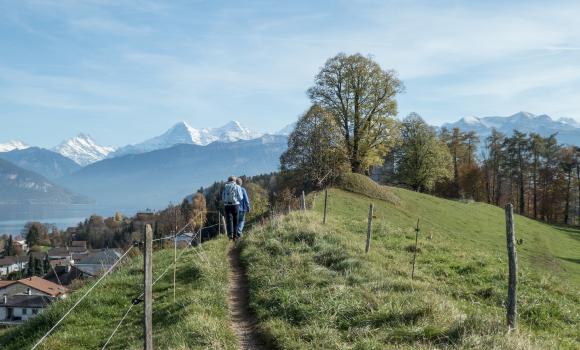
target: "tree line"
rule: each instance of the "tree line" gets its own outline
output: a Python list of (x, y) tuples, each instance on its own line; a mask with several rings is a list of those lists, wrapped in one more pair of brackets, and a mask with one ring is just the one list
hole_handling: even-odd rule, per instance
[(505, 135), (495, 130), (483, 140), (474, 132), (465, 132), (458, 129), (437, 129), (428, 125), (418, 113), (412, 113), (401, 120), (397, 119), (397, 105), (396, 96), (405, 90), (395, 71), (382, 69), (372, 58), (357, 54), (351, 55), (339, 54), (327, 61), (315, 77), (313, 86), (307, 91), (312, 105), (299, 119), (294, 130), (289, 137), (287, 150), (281, 157), (281, 177), (296, 196), (300, 190), (316, 190), (333, 184), (342, 173), (353, 172), (368, 175), (385, 184), (392, 184), (448, 198), (481, 201), (500, 206), (509, 202), (514, 204), (520, 214), (555, 223), (575, 224), (580, 222), (580, 147), (558, 144), (556, 134), (545, 137), (535, 133), (526, 134), (514, 129), (513, 135)]

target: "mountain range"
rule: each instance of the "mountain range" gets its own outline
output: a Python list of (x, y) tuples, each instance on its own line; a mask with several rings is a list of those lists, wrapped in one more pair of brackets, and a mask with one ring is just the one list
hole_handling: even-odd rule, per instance
[(208, 129), (209, 128), (197, 129), (183, 121), (176, 124), (160, 136), (155, 137), (134, 145), (125, 146), (110, 154), (109, 158), (116, 157), (128, 154), (138, 154), (171, 147), (177, 144), (187, 144), (204, 146), (214, 142), (233, 142), (241, 140), (248, 140), (260, 137), (263, 134), (253, 132), (246, 128), (236, 121), (232, 121), (221, 127)]
[(580, 146), (580, 123), (573, 119), (565, 118), (561, 118), (556, 120), (545, 114), (537, 115), (527, 112), (520, 112), (506, 117), (498, 116), (479, 117), (471, 116), (462, 118), (456, 122), (444, 124), (440, 127), (449, 129), (458, 128), (462, 131), (474, 131), (479, 135), (481, 144), (483, 144), (485, 139), (491, 134), (493, 128), (507, 135), (511, 135), (516, 130), (526, 133), (534, 132), (546, 137), (552, 134), (557, 134), (557, 138), (560, 143), (572, 145)]
[[(165, 206), (170, 201), (180, 201), (183, 195), (232, 174), (239, 175), (254, 175), (276, 171), (279, 164), (279, 158), (287, 146), (287, 137), (294, 128), (294, 123), (272, 135), (264, 135), (252, 131), (233, 121), (221, 127), (215, 128), (196, 129), (184, 122), (179, 122), (160, 135), (136, 144), (116, 149), (100, 145), (87, 134), (80, 134), (63, 142), (50, 150), (29, 146), (17, 140), (0, 145), (0, 159), (3, 163), (0, 175), (5, 177), (0, 182), (0, 194), (25, 202), (46, 201), (52, 196), (55, 202), (69, 203), (86, 201), (85, 195), (97, 200), (97, 204), (159, 208)], [(580, 126), (578, 122), (564, 118), (555, 120), (548, 116), (521, 112), (507, 117), (465, 117), (455, 122), (441, 125), (450, 129), (456, 127), (464, 131), (476, 131), (480, 136), (482, 144), (493, 128), (509, 135), (516, 129), (525, 132), (536, 132), (544, 136), (557, 133), (559, 142), (580, 146)]]
[(140, 207), (159, 208), (166, 206), (170, 201), (179, 202), (185, 194), (190, 193), (219, 179), (225, 179), (230, 175), (254, 175), (276, 171), (279, 165), (279, 158), (288, 145), (286, 136), (265, 135), (256, 139), (227, 142), (214, 142), (206, 146), (181, 143), (171, 147), (138, 154), (131, 154), (103, 160), (87, 166), (59, 180), (60, 183), (77, 192), (85, 194), (96, 199), (98, 203), (106, 205), (133, 206), (137, 203)]

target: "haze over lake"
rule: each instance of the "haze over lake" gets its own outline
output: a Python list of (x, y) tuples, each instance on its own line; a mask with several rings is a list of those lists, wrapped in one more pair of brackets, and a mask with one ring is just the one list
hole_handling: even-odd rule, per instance
[(131, 216), (138, 212), (147, 208), (134, 208), (124, 207), (122, 208), (104, 205), (54, 205), (50, 206), (42, 205), (21, 205), (17, 206), (11, 205), (0, 205), (0, 234), (17, 234), (21, 232), (25, 224), (30, 221), (37, 221), (54, 225), (60, 229), (65, 229), (68, 227), (75, 226), (89, 217), (94, 214), (106, 217), (113, 216), (118, 210), (126, 216)]

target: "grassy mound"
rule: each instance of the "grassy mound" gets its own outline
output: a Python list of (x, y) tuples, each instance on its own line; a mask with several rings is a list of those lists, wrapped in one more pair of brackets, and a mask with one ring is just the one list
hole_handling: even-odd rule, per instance
[[(518, 334), (506, 335), (505, 318), (506, 275), (507, 271), (503, 210), (488, 205), (457, 203), (398, 189), (388, 189), (401, 200), (398, 205), (375, 200), (376, 216), (370, 254), (364, 254), (369, 198), (338, 190), (330, 190), (329, 223), (321, 225), (321, 201), (316, 201), (315, 212), (295, 213), (254, 229), (243, 243), (242, 259), (247, 268), (251, 292), (251, 304), (265, 338), (271, 339), (273, 348), (299, 349), (472, 348), (526, 349), (531, 348), (580, 348), (580, 336), (577, 331), (580, 324), (579, 266), (573, 262), (580, 249), (580, 234), (579, 230), (557, 228), (520, 217), (516, 218), (516, 234), (525, 241), (519, 248), (521, 273), (519, 288), (520, 329)], [(410, 279), (415, 224), (419, 216), (422, 222), (415, 281)]]
[[(226, 255), (227, 239), (220, 238), (203, 244), (203, 250), (196, 252), (192, 249), (182, 255), (177, 265), (176, 282), (176, 302), (173, 301), (173, 276), (172, 269), (153, 288), (154, 301), (153, 306), (153, 341), (156, 348), (165, 349), (214, 349), (235, 348), (237, 344), (235, 335), (230, 328), (227, 306), (228, 266)], [(103, 281), (68, 317), (39, 348), (44, 349), (100, 349), (103, 345), (129, 306), (132, 299), (142, 292), (142, 257), (138, 256)], [(87, 286), (74, 293), (69, 299), (54, 304), (42, 314), (21, 326), (9, 329), (0, 334), (0, 349), (28, 349), (65, 313), (93, 282), (89, 282)], [(124, 323), (107, 348), (112, 349), (142, 349), (142, 325), (143, 305), (140, 304), (132, 309)], [(154, 252), (154, 279), (173, 262), (173, 249)]]
[(375, 181), (364, 175), (353, 173), (347, 173), (340, 176), (337, 181), (338, 187), (346, 191), (355, 193), (367, 196), (367, 197), (382, 200), (394, 204), (398, 204), (400, 200), (389, 187), (379, 185)]

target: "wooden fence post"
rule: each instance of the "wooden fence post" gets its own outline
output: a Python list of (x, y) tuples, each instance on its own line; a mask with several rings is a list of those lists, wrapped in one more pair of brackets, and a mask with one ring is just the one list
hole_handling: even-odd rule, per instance
[(305, 211), (306, 210), (305, 193), (306, 192), (302, 191), (301, 198), (301, 207), (302, 211)]
[(222, 226), (224, 231), (224, 234), (228, 234), (227, 230), (228, 230), (227, 226), (227, 222), (226, 221), (225, 216), (220, 214)]
[(153, 350), (152, 335), (152, 231), (151, 227), (148, 223), (145, 228), (144, 253), (144, 322), (143, 320), (144, 328), (144, 350)]
[(372, 228), (373, 212), (374, 207), (372, 203), (371, 203), (369, 207), (368, 221), (367, 232), (367, 237), (365, 249), (365, 253), (368, 253), (370, 249), (370, 245), (372, 232)]
[(323, 223), (324, 224), (326, 224), (327, 214), (327, 205), (328, 195), (328, 191), (329, 190), (325, 189), (324, 206)]
[(517, 255), (515, 243), (515, 231), (513, 217), (513, 204), (507, 204), (505, 208), (506, 222), (506, 235), (507, 241), (508, 263), (509, 272), (508, 283), (507, 319), (508, 327), (508, 331), (517, 329), (517, 272), (518, 268), (517, 259)]
[(218, 234), (219, 236), (222, 232), (221, 231), (221, 214), (222, 213), (218, 212)]
[(177, 237), (175, 234), (174, 241), (174, 254), (173, 273), (173, 295), (174, 303), (176, 300), (176, 271), (177, 251)]
[(198, 232), (197, 243), (199, 245), (203, 244), (202, 243), (202, 228), (200, 228)]
[(416, 239), (414, 249), (414, 253), (412, 271), (412, 276), (411, 274), (412, 279), (414, 279), (414, 275), (416, 262), (416, 259), (418, 247), (418, 236), (420, 231), (419, 222), (419, 218), (417, 221), (417, 225), (415, 230), (416, 234)]

